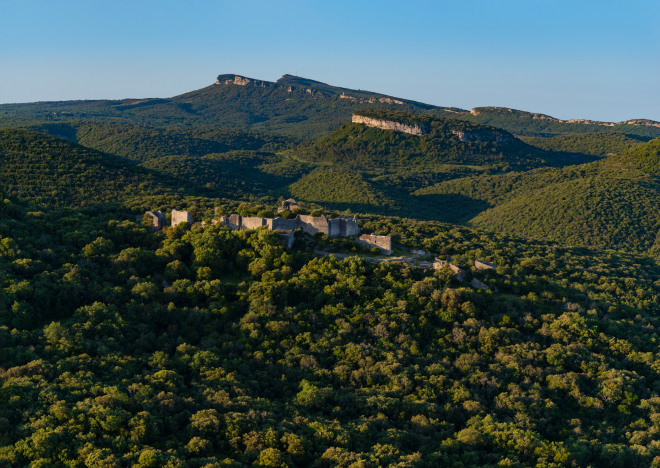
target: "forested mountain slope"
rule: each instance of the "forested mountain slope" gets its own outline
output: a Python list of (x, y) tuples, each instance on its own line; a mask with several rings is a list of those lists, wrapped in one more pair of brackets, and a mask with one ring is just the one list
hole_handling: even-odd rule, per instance
[(473, 225), (488, 229), (520, 235), (558, 240), (574, 245), (588, 245), (601, 248), (631, 249), (640, 252), (655, 251), (660, 224), (660, 181), (658, 177), (660, 164), (660, 139), (655, 139), (624, 153), (590, 164), (559, 169), (541, 169), (527, 173), (506, 174), (448, 181), (418, 191), (416, 195), (445, 194), (458, 194), (491, 204), (492, 208), (481, 213), (470, 221)]
[(66, 206), (78, 206), (91, 203), (114, 202), (129, 197), (169, 193), (173, 191), (171, 180), (160, 180), (152, 173), (136, 166), (130, 162), (54, 137), (31, 131), (6, 129), (0, 131), (0, 189), (10, 196), (49, 205)]
[(0, 126), (25, 125), (47, 122), (64, 122), (82, 120), (132, 124), (141, 126), (164, 127), (213, 128), (264, 131), (309, 139), (317, 138), (350, 121), (352, 111), (368, 109), (390, 109), (463, 119), (475, 123), (487, 124), (504, 129), (516, 135), (547, 136), (610, 131), (646, 137), (660, 137), (660, 123), (636, 118), (619, 124), (587, 121), (564, 121), (545, 115), (505, 108), (486, 107), (476, 108), (469, 112), (462, 109), (426, 104), (367, 91), (343, 88), (300, 77), (285, 75), (275, 82), (254, 79), (232, 74), (217, 76), (216, 84), (169, 98), (149, 98), (114, 100), (44, 102), (0, 105)]
[(145, 127), (135, 125), (83, 121), (67, 123), (48, 123), (31, 126), (30, 129), (73, 141), (90, 148), (138, 161), (143, 161), (153, 158), (174, 155), (201, 156), (211, 153), (221, 153), (235, 150), (256, 151), (277, 151), (292, 147), (300, 142), (295, 138), (251, 132), (214, 129), (194, 129)]
[(355, 113), (358, 115), (378, 120), (416, 126), (426, 129), (422, 135), (418, 135), (378, 128), (359, 123), (346, 124), (327, 135), (293, 150), (300, 157), (306, 160), (346, 164), (356, 168), (369, 169), (389, 167), (409, 168), (414, 167), (430, 168), (439, 163), (455, 163), (496, 166), (501, 169), (526, 169), (540, 166), (574, 164), (594, 160), (591, 156), (549, 152), (528, 145), (507, 132), (490, 126), (475, 124), (456, 119), (428, 116), (399, 111), (382, 111), (370, 110)]
[(461, 115), (461, 118), (474, 122), (490, 125), (504, 129), (518, 135), (536, 136), (545, 137), (560, 135), (613, 132), (644, 137), (654, 138), (660, 136), (660, 122), (643, 119), (631, 119), (620, 123), (592, 121), (583, 119), (567, 120), (561, 120), (547, 115), (507, 108), (497, 107), (480, 107), (471, 109), (470, 113)]
[[(580, 466), (647, 467), (658, 458), (657, 421), (660, 416), (658, 337), (660, 266), (647, 257), (510, 239), (437, 223), (367, 216), (362, 219), (364, 230), (386, 233), (408, 246), (450, 257), (492, 288), (483, 292), (459, 283), (447, 272), (412, 268), (404, 263), (376, 264), (357, 258), (316, 257), (301, 243), (287, 252), (273, 231), (230, 232), (219, 227), (187, 230), (185, 224), (160, 236), (128, 220), (78, 211), (38, 213), (0, 198), (0, 406), (0, 465), (175, 466), (351, 466)], [(470, 268), (475, 259), (492, 260), (499, 266), (488, 275)]]
[(624, 134), (610, 131), (601, 133), (581, 134), (566, 135), (547, 138), (539, 137), (525, 137), (521, 139), (531, 145), (549, 151), (559, 151), (569, 153), (588, 154), (603, 157), (623, 152), (650, 140), (650, 138)]
[(356, 109), (379, 108), (391, 108), (419, 112), (430, 112), (440, 115), (457, 115), (460, 109), (444, 108), (370, 92), (353, 90), (331, 86), (312, 80), (286, 75), (276, 82), (257, 80), (236, 75), (219, 75), (216, 84), (167, 99), (134, 99), (98, 101), (74, 101), (0, 105), (0, 124), (10, 121), (58, 121), (83, 120), (130, 123), (143, 126), (174, 127), (219, 128), (244, 130), (251, 129), (309, 138), (319, 136), (350, 120), (351, 113)]

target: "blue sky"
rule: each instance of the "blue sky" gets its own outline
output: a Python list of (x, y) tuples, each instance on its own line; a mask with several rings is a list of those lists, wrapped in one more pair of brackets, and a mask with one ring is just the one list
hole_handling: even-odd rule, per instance
[(433, 104), (458, 107), (503, 106), (549, 114), (561, 118), (584, 118), (613, 121), (637, 118), (660, 120), (660, 1), (556, 0), (354, 1), (271, 1), (65, 0), (0, 0), (0, 103), (74, 99), (167, 97), (210, 85), (219, 73), (234, 73), (273, 81), (288, 72), (340, 86), (374, 91)]

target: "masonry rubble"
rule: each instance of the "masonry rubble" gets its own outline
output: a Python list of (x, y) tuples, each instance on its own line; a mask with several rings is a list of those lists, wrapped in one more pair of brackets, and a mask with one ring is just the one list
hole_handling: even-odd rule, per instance
[(475, 260), (474, 264), (476, 269), (479, 270), (496, 270), (497, 266), (496, 264), (490, 262), (478, 260)]
[(291, 212), (297, 209), (303, 208), (304, 207), (295, 200), (296, 199), (291, 198), (290, 199), (284, 200), (282, 203), (281, 207), (278, 208), (277, 212), (279, 213), (283, 211), (291, 211)]
[(479, 289), (488, 290), (489, 288), (486, 284), (482, 282), (475, 278), (473, 278), (470, 283), (471, 286), (477, 289)]
[(447, 261), (436, 258), (433, 264), (433, 268), (437, 270), (441, 270), (447, 265), (459, 281), (467, 281), (467, 272), (456, 265), (452, 264)]
[(381, 236), (374, 234), (362, 234), (359, 239), (359, 243), (366, 245), (370, 247), (378, 247), (384, 254), (389, 255), (392, 253), (392, 245), (390, 236)]

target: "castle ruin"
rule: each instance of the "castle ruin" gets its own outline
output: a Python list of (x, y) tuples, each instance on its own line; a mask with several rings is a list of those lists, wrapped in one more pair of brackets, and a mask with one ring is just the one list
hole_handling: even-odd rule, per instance
[(301, 229), (306, 233), (312, 236), (318, 232), (323, 233), (331, 237), (346, 237), (359, 235), (359, 229), (357, 215), (350, 218), (342, 217), (332, 219), (328, 219), (323, 215), (316, 217), (305, 215), (298, 215), (292, 219), (278, 218), (243, 217), (237, 214), (221, 217), (221, 223), (232, 229), (256, 229), (261, 227), (265, 227), (270, 230), (290, 230)]

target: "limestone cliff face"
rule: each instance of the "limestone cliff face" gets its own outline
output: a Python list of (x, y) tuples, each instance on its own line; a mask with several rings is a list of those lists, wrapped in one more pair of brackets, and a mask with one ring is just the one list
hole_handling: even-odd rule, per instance
[(634, 125), (645, 126), (656, 127), (660, 128), (660, 122), (655, 121), (647, 119), (632, 119), (621, 123), (624, 123), (622, 124)]
[(418, 125), (412, 125), (404, 124), (399, 122), (377, 119), (354, 114), (352, 117), (352, 123), (360, 123), (372, 127), (387, 130), (391, 130), (410, 134), (420, 136), (428, 133), (428, 129)]
[(241, 86), (245, 86), (251, 84), (263, 87), (274, 84), (269, 82), (258, 80), (253, 79), (238, 75), (228, 74), (219, 75), (215, 83), (219, 85), (230, 84)]

